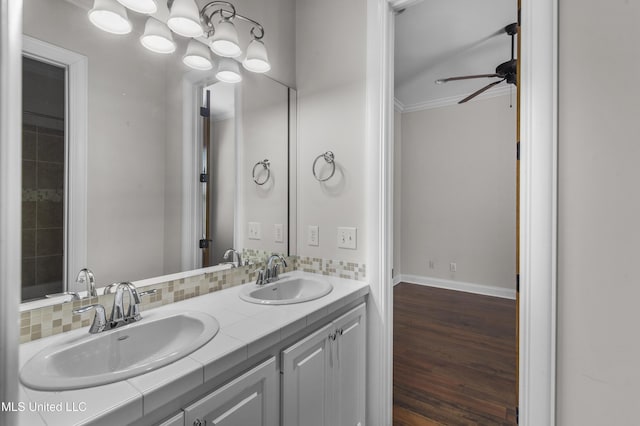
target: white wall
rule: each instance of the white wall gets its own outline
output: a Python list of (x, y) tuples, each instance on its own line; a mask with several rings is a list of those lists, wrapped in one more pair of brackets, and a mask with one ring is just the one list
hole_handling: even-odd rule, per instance
[(640, 3), (627, 1), (566, 0), (560, 2), (559, 101), (559, 151), (558, 298), (557, 425), (626, 425), (638, 423), (638, 396), (640, 392), (640, 337), (639, 282), (635, 268), (638, 258), (640, 199), (638, 195), (640, 147), (637, 130), (640, 90), (635, 83), (640, 72), (637, 25), (640, 20)]
[(164, 221), (164, 183), (165, 151), (164, 147), (165, 91), (164, 67), (166, 58), (149, 54), (135, 39), (136, 35), (117, 37), (98, 30), (87, 19), (85, 10), (63, 1), (27, 0), (24, 5), (24, 33), (87, 56), (89, 60), (89, 75), (88, 206), (88, 266), (94, 270), (99, 284), (103, 285), (113, 281), (132, 280), (163, 274)]
[[(366, 213), (365, 172), (365, 126), (366, 26), (366, 2), (362, 0), (336, 1), (299, 0), (296, 4), (296, 84), (298, 92), (299, 196), (298, 255), (361, 262), (366, 261), (367, 230), (365, 226)], [(312, 174), (311, 167), (314, 159), (326, 151), (334, 151), (337, 165), (336, 175), (324, 184), (316, 181)], [(337, 230), (339, 226), (356, 227), (358, 233), (357, 250), (337, 249)], [(308, 246), (307, 241), (307, 230), (309, 225), (319, 225), (319, 246)], [(328, 20), (320, 18), (328, 14), (332, 17)]]
[[(510, 107), (509, 95), (456, 105), (407, 113), (401, 115), (401, 207), (400, 230), (401, 272), (405, 274), (444, 279), (501, 288), (515, 289), (515, 221), (516, 109)], [(450, 272), (450, 262), (456, 262), (457, 272)], [(434, 267), (430, 268), (429, 261), (434, 261)]]
[[(238, 138), (240, 169), (238, 185), (242, 204), (239, 217), (242, 233), (240, 240), (242, 249), (251, 249), (277, 253), (287, 254), (288, 226), (288, 100), (289, 93), (286, 86), (260, 75), (245, 75), (240, 91), (241, 95), (240, 112), (238, 116), (242, 129)], [(264, 185), (258, 185), (254, 182), (252, 172), (256, 163), (266, 159), (270, 161), (270, 176)], [(261, 225), (261, 240), (249, 239), (248, 222), (256, 222)], [(283, 238), (281, 242), (275, 242), (274, 225), (283, 225)], [(261, 183), (267, 177), (263, 166), (257, 166), (255, 175)]]
[[(164, 201), (164, 241), (163, 252), (164, 258), (162, 274), (169, 274), (182, 271), (182, 249), (181, 245), (182, 231), (182, 215), (183, 189), (183, 115), (183, 91), (182, 82), (183, 74), (186, 70), (183, 64), (175, 59), (167, 61), (165, 72), (165, 105), (166, 109), (164, 127), (165, 146)], [(178, 47), (186, 45), (179, 42)]]

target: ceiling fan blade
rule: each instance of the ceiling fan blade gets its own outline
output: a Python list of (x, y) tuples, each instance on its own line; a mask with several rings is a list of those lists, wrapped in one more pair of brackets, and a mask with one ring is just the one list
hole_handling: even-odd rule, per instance
[(495, 73), (493, 74), (485, 74), (473, 75), (465, 76), (453, 77), (441, 79), (436, 80), (435, 82), (436, 84), (440, 84), (452, 81), (464, 80), (471, 79), (482, 78), (486, 78), (503, 77), (505, 77)]
[(461, 104), (467, 102), (472, 99), (486, 91), (492, 87), (497, 85), (506, 80), (504, 79), (489, 84), (475, 92), (458, 102), (458, 104)]

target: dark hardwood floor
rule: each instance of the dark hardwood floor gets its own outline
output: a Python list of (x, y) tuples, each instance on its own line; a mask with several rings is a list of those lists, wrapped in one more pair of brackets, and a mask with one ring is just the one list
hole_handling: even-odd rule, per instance
[(515, 425), (516, 309), (514, 300), (504, 299), (402, 283), (394, 288), (394, 426), (442, 425)]

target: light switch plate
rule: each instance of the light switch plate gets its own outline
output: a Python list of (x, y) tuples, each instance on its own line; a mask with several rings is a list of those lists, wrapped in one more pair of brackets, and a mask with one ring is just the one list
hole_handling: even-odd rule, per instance
[(248, 239), (255, 240), (260, 240), (261, 238), (261, 224), (258, 222), (249, 222), (248, 231)]
[(283, 224), (275, 224), (274, 227), (274, 241), (277, 243), (283, 243), (284, 239)]
[(355, 227), (339, 227), (337, 235), (337, 244), (338, 248), (353, 249), (357, 249), (357, 232)]
[(316, 225), (309, 225), (308, 228), (308, 236), (307, 240), (309, 246), (319, 246), (319, 227)]

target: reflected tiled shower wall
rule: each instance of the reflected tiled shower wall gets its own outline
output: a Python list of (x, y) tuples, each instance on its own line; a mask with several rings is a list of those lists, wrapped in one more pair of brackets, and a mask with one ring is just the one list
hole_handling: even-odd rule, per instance
[(27, 300), (62, 291), (64, 257), (64, 203), (65, 173), (64, 99), (65, 93), (64, 69), (24, 57), (23, 77), (22, 188), (22, 299)]

